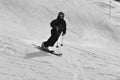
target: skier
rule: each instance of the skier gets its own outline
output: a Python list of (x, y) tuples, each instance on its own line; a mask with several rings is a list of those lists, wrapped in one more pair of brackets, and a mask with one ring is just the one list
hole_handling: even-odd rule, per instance
[(57, 19), (53, 20), (50, 24), (51, 28), (52, 27), (51, 31), (51, 35), (48, 40), (42, 43), (41, 48), (46, 50), (50, 50), (47, 48), (50, 46), (54, 46), (54, 45), (59, 38), (61, 34), (61, 32), (63, 37), (66, 33), (66, 23), (64, 19), (64, 13), (63, 12), (59, 12), (58, 15)]

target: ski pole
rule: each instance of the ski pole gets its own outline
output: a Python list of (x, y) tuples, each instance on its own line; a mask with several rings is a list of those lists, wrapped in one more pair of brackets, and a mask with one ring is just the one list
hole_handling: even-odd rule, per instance
[(61, 46), (63, 46), (63, 35), (61, 41)]
[[(56, 48), (59, 48), (59, 45), (57, 44), (59, 44), (57, 39), (57, 43)], [(58, 27), (56, 27), (57, 35), (59, 35), (58, 32)]]
[(58, 41), (57, 42), (56, 48), (59, 48)]

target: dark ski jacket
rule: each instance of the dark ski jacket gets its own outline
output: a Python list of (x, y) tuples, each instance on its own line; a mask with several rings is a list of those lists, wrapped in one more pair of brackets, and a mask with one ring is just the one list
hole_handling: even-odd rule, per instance
[(65, 33), (66, 35), (66, 23), (64, 19), (60, 19), (59, 15), (57, 18), (58, 19), (53, 20), (50, 24), (52, 28), (53, 29), (57, 30), (60, 35), (62, 31), (64, 35)]

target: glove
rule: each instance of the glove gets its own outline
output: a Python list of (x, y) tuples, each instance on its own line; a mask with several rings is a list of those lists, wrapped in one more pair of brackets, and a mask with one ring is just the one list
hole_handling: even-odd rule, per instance
[(59, 29), (56, 25), (56, 31), (58, 32)]
[(62, 36), (66, 35), (64, 34), (66, 33), (62, 33)]

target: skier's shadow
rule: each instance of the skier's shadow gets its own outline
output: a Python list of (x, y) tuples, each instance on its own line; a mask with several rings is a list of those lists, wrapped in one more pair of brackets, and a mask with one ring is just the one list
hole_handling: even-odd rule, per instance
[(42, 57), (51, 56), (49, 55), (48, 54), (48, 53), (44, 51), (41, 50), (39, 51), (29, 53), (28, 52), (24, 58), (27, 59), (38, 57)]

